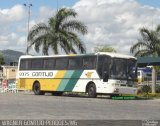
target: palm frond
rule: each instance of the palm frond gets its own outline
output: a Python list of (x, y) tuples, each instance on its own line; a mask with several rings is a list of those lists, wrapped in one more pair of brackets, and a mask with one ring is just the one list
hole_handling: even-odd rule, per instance
[(140, 41), (138, 42), (131, 47), (130, 50), (131, 53), (134, 53), (138, 50), (145, 49), (143, 48), (148, 48), (150, 46), (145, 43)]
[(76, 20), (72, 20), (67, 22), (66, 22), (62, 25), (62, 29), (65, 30), (72, 31), (76, 31), (84, 35), (85, 34), (89, 31), (87, 31), (87, 26), (86, 26), (81, 22)]
[(59, 33), (60, 43), (59, 43), (61, 47), (65, 52), (67, 55), (70, 51), (71, 53), (72, 47), (72, 46), (70, 42), (70, 39), (66, 33), (66, 32), (61, 33), (63, 32)]
[(77, 34), (76, 35), (77, 32), (83, 34), (83, 35), (87, 33), (87, 27), (81, 22), (76, 20), (72, 20), (77, 16), (77, 13), (72, 9), (62, 8), (57, 12), (55, 16), (51, 17), (48, 22), (48, 25), (44, 24), (45, 23), (40, 23), (34, 26), (30, 31), (28, 37), (28, 42), (30, 43), (29, 48), (34, 45), (35, 47), (35, 51), (38, 52), (42, 49), (42, 53), (47, 56), (49, 48), (51, 48), (55, 54), (58, 54), (59, 52), (59, 48), (62, 48), (66, 54), (71, 52), (76, 53), (76, 51), (77, 47), (79, 51), (83, 53), (83, 52), (87, 52), (86, 51), (83, 41), (82, 43), (81, 41)]
[(59, 10), (55, 16), (57, 20), (57, 21), (62, 22), (66, 19), (72, 17), (76, 17), (77, 16), (77, 12), (76, 14), (75, 10), (67, 8), (63, 8)]
[(46, 41), (45, 40), (43, 44), (42, 47), (43, 45), (42, 49), (43, 55), (48, 55), (49, 45), (50, 44)]
[(44, 33), (48, 32), (50, 30), (48, 26), (47, 25), (43, 23), (39, 23), (39, 24), (34, 25), (30, 31), (28, 35), (27, 41), (28, 40), (29, 41), (33, 41), (34, 38), (39, 36)]
[(149, 50), (145, 49), (141, 50), (138, 50), (135, 54), (134, 56), (137, 57), (149, 56), (153, 54), (153, 52)]
[(84, 44), (80, 39), (77, 34), (76, 34), (72, 32), (68, 32), (61, 30), (61, 34), (65, 36), (65, 38), (68, 38), (64, 41), (66, 41), (67, 44), (68, 42), (68, 49), (73, 53), (78, 53), (74, 50), (76, 49), (73, 49), (73, 46), (78, 48), (79, 52), (81, 53), (85, 53), (86, 51), (85, 45)]
[[(30, 46), (34, 45), (35, 50), (38, 54), (41, 46), (43, 46), (44, 49), (47, 49), (48, 47), (48, 43), (47, 45), (48, 39), (49, 34), (45, 34), (43, 35), (42, 35), (38, 37), (35, 39), (33, 40), (35, 41), (32, 41), (31, 45), (28, 47), (32, 47)], [(45, 55), (49, 52), (45, 52), (45, 50), (43, 50), (43, 54)]]
[(61, 27), (62, 23), (71, 17), (76, 17), (77, 13), (72, 9), (63, 8), (59, 10), (55, 16), (50, 19), (51, 21), (49, 22), (53, 21), (51, 22), (55, 21), (55, 29), (56, 31)]
[(58, 46), (55, 42), (53, 45), (53, 43), (50, 45), (54, 53), (54, 54), (58, 54), (59, 53), (58, 48)]
[(67, 33), (71, 36), (70, 37), (71, 41), (73, 44), (74, 45), (77, 47), (81, 54), (82, 53), (86, 53), (86, 48), (83, 42), (84, 41), (80, 41), (82, 40), (77, 36), (77, 34), (70, 32)]
[(156, 29), (156, 32), (160, 32), (160, 24), (159, 24)]
[(153, 37), (151, 31), (150, 31), (146, 28), (142, 28), (140, 29), (140, 33), (142, 37), (142, 40), (143, 38), (144, 42), (147, 42), (153, 39), (151, 38)]

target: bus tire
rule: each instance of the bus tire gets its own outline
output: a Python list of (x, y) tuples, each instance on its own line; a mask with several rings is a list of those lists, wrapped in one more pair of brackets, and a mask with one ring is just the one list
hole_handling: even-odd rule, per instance
[(87, 89), (88, 97), (93, 98), (95, 98), (97, 96), (96, 92), (96, 88), (95, 84), (92, 84), (88, 85)]
[(39, 82), (35, 82), (33, 86), (33, 91), (35, 95), (44, 95), (46, 93), (42, 91), (40, 89), (40, 83)]

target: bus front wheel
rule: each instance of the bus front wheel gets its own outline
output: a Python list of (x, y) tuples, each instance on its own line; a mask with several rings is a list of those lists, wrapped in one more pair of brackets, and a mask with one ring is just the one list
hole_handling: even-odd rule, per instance
[(40, 89), (40, 83), (39, 82), (35, 82), (33, 86), (33, 91), (35, 95), (44, 95), (45, 93), (44, 91), (43, 93)]
[(95, 98), (97, 96), (96, 92), (96, 88), (94, 84), (90, 84), (87, 89), (88, 97), (93, 98)]

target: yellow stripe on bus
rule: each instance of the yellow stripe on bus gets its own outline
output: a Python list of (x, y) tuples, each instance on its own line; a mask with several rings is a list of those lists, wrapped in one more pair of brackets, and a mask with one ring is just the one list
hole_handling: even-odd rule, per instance
[(66, 70), (61, 70), (57, 72), (54, 78), (48, 79), (44, 79), (44, 81), (42, 85), (41, 86), (41, 90), (53, 91), (57, 91), (56, 90), (60, 83), (66, 72)]
[(69, 54), (69, 56), (76, 56), (76, 54)]

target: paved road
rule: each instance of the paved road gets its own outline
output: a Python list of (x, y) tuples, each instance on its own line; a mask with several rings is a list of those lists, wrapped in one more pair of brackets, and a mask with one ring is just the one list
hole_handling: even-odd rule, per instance
[(49, 95), (41, 96), (36, 96), (32, 94), (34, 93), (24, 93), (20, 92), (22, 93), (6, 93), (0, 94), (0, 119), (64, 119), (89, 120), (96, 119), (104, 120), (102, 119), (109, 120), (109, 119), (120, 120), (124, 119), (131, 120), (142, 120), (147, 119), (160, 120), (160, 100), (113, 100), (106, 98), (92, 98), (80, 97), (58, 96), (52, 96), (48, 94)]

